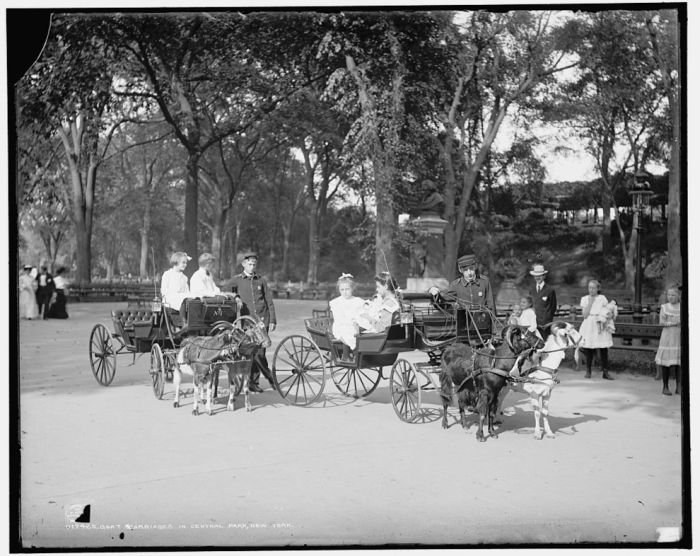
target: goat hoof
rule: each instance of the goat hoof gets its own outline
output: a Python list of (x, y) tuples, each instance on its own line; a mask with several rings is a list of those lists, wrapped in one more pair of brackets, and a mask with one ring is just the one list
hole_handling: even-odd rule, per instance
[(532, 436), (537, 440), (541, 440), (543, 437), (541, 433), (537, 432)]
[(555, 437), (556, 436), (552, 433), (550, 433), (546, 435), (547, 438), (554, 439)]
[(494, 439), (498, 439), (498, 434), (494, 433), (493, 433), (489, 436)]
[(195, 410), (192, 410), (192, 415), (194, 416), (198, 416), (199, 414), (198, 410), (197, 409), (193, 409)]
[(442, 428), (444, 429), (448, 429), (449, 427), (448, 423), (443, 421), (442, 424)]
[(233, 404), (228, 404), (227, 406), (227, 410), (230, 411), (234, 411), (234, 408)]

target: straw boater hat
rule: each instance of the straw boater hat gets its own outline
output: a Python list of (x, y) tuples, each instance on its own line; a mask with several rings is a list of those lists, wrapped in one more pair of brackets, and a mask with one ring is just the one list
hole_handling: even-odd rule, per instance
[(533, 266), (533, 270), (529, 271), (532, 276), (543, 276), (549, 272), (543, 268), (545, 267), (541, 264), (536, 264), (534, 265)]

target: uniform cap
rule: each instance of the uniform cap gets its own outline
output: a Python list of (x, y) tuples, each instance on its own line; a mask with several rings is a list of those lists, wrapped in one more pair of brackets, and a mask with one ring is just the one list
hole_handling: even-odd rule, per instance
[(460, 256), (457, 262), (459, 267), (475, 266), (476, 264), (476, 259), (475, 255), (471, 254)]
[(259, 257), (258, 256), (257, 252), (251, 251), (247, 251), (249, 252), (244, 252), (242, 255), (242, 260), (245, 260), (249, 258), (253, 258), (257, 259)]

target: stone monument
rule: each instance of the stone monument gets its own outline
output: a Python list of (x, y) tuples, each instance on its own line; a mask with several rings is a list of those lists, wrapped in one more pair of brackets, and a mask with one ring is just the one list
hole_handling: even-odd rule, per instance
[(496, 273), (502, 277), (502, 281), (498, 290), (495, 301), (498, 310), (509, 310), (514, 305), (519, 305), (521, 294), (514, 281), (522, 274), (523, 266), (519, 260), (513, 256), (512, 250), (510, 256), (499, 259), (496, 265)]
[(444, 204), (444, 199), (435, 186), (430, 180), (424, 180), (423, 185), (428, 192), (427, 196), (420, 206), (417, 214), (410, 222), (417, 232), (417, 238), (411, 249), (411, 256), (410, 275), (407, 279), (407, 286), (406, 291), (415, 292), (426, 292), (431, 286), (435, 285), (441, 288), (448, 286), (448, 281), (443, 275), (444, 253), (443, 233), (447, 222), (439, 216)]

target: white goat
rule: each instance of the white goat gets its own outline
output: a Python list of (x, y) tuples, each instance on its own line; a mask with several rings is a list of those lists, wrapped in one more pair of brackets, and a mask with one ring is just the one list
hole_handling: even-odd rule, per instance
[(515, 368), (510, 372), (516, 381), (510, 387), (516, 391), (525, 393), (529, 395), (535, 418), (535, 425), (534, 438), (538, 440), (542, 439), (542, 429), (539, 424), (541, 415), (545, 433), (548, 438), (555, 438), (548, 421), (549, 408), (548, 408), (552, 390), (558, 381), (556, 373), (565, 356), (566, 350), (577, 346), (581, 339), (579, 332), (570, 323), (556, 322), (551, 325), (551, 332), (543, 348), (533, 355), (533, 360), (539, 360), (538, 364), (528, 367), (524, 367), (520, 379)]

